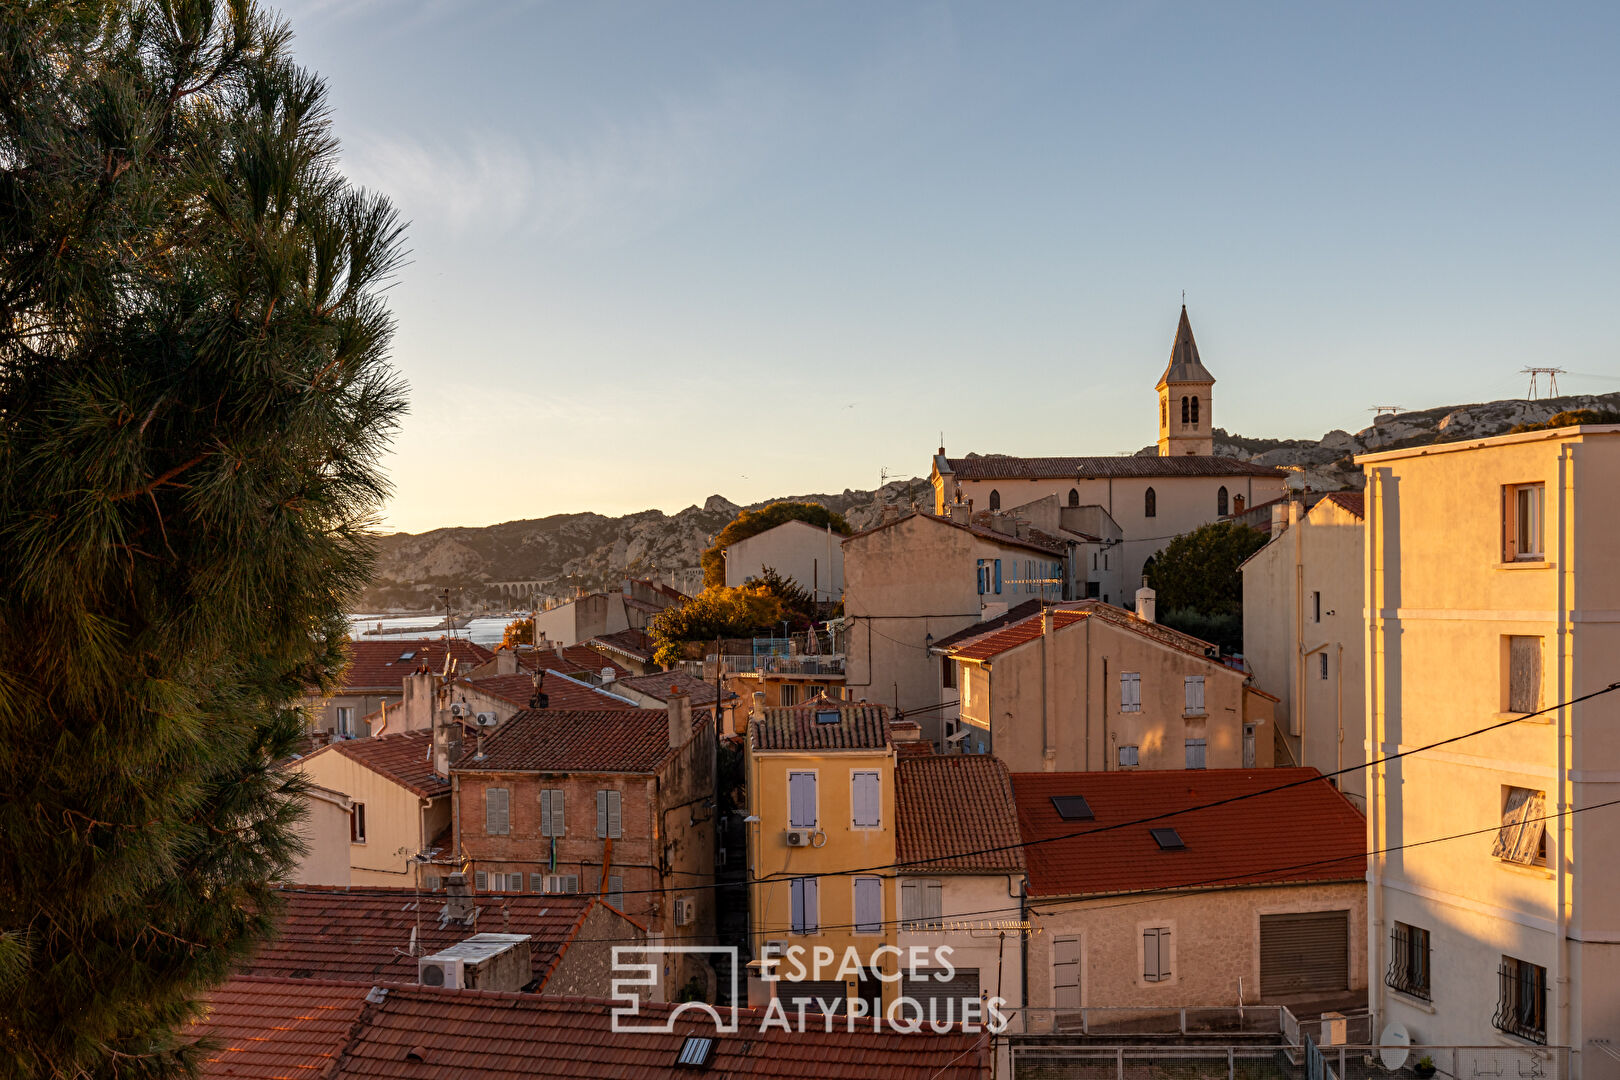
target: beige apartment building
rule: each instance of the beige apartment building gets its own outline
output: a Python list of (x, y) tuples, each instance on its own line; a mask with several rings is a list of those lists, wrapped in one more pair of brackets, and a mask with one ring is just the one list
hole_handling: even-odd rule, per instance
[(1212, 645), (1107, 604), (1086, 602), (1045, 611), (955, 646), (947, 659), (956, 664), (964, 751), (997, 755), (1014, 771), (1089, 771), (1268, 767), (1273, 764), (1271, 725), (1273, 698), (1248, 685), (1246, 673), (1211, 657)]
[(1620, 1076), (1606, 1041), (1620, 1030), (1620, 861), (1614, 842), (1620, 811), (1600, 806), (1620, 798), (1620, 691), (1569, 704), (1620, 679), (1620, 428), (1584, 425), (1361, 456), (1366, 483), (1367, 698), (1370, 753), (1387, 755), (1467, 736), (1370, 769), (1367, 793), (1371, 859), (1368, 952), (1375, 973), (1369, 998), (1377, 1025), (1400, 1021), (1418, 1043), (1570, 1046), (1573, 1076)]
[(1341, 789), (1364, 807), (1365, 719), (1364, 653), (1366, 645), (1362, 615), (1364, 556), (1362, 492), (1335, 492), (1321, 497), (1307, 512), (1301, 499), (1274, 502), (1271, 541), (1242, 565), (1244, 656), (1260, 687), (1279, 698), (1276, 710), (1281, 756), (1287, 763), (1309, 765), (1328, 775), (1349, 769), (1336, 780)]

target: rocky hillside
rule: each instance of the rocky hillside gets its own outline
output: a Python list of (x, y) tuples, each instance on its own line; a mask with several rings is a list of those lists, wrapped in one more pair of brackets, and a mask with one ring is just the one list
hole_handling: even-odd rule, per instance
[[(378, 573), (361, 602), (368, 610), (423, 610), (433, 605), (431, 597), (446, 586), (461, 589), (458, 608), (502, 608), (518, 605), (519, 599), (487, 584), (493, 582), (544, 582), (539, 596), (567, 597), (577, 589), (614, 588), (625, 575), (660, 578), (688, 592), (700, 588), (699, 554), (742, 507), (716, 495), (671, 516), (654, 510), (613, 518), (591, 513), (557, 515), (478, 528), (448, 528), (417, 535), (398, 534), (381, 538)], [(1356, 434), (1334, 429), (1317, 441), (1249, 438), (1215, 429), (1215, 453), (1295, 470), (1316, 491), (1360, 487), (1362, 474), (1350, 459), (1364, 452), (1501, 434), (1520, 424), (1541, 422), (1562, 411), (1585, 408), (1620, 411), (1620, 394), (1500, 401), (1384, 416)], [(883, 501), (906, 505), (914, 498), (926, 506), (932, 498), (926, 479), (894, 482), (878, 490), (782, 497), (818, 503), (845, 515), (857, 530), (875, 523)]]

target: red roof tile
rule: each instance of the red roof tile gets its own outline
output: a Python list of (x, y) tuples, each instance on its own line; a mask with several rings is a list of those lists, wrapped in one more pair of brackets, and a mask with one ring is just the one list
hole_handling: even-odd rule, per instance
[[(454, 768), (454, 772), (596, 772), (653, 773), (673, 751), (669, 745), (667, 711), (646, 709), (590, 710), (545, 709), (521, 711), (486, 738), (482, 761), (466, 754)], [(693, 710), (693, 728), (710, 719), (709, 710)]]
[[(1361, 814), (1334, 788), (1312, 768), (1173, 770), (1070, 773), (1018, 773), (1012, 777), (1031, 895), (1072, 896), (1230, 885), (1362, 880), (1365, 869), (1365, 823)], [(1064, 820), (1057, 814), (1052, 797), (1082, 795), (1095, 820)], [(1162, 850), (1149, 830), (1160, 827), (1174, 828), (1185, 843), (1185, 850)]]
[(393, 780), (419, 796), (430, 798), (448, 794), (450, 787), (449, 782), (434, 774), (429, 756), (433, 733), (425, 731), (388, 734), (370, 738), (337, 740), (303, 759), (307, 761), (322, 754), (332, 753), (341, 754), (377, 773)]
[(1038, 599), (1022, 601), (1000, 615), (974, 624), (935, 642), (930, 646), (931, 650), (941, 653), (949, 652), (958, 645), (1020, 621), (1032, 615), (1037, 615), (1046, 607), (1059, 605)]
[[(713, 705), (717, 698), (715, 684), (678, 670), (619, 679), (616, 684), (634, 689), (641, 693), (666, 702), (671, 698), (671, 687), (677, 687), (686, 693), (694, 705)], [(724, 698), (729, 701), (739, 696), (734, 691), (727, 691)]]
[(466, 640), (438, 638), (403, 640), (354, 640), (344, 646), (351, 661), (343, 682), (343, 692), (379, 691), (400, 694), (404, 677), (423, 668), (436, 674), (442, 671), (447, 650), (464, 672), (493, 658), (490, 650)]
[(618, 678), (632, 673), (608, 656), (584, 644), (563, 647), (560, 652), (552, 648), (520, 651), (517, 655), (520, 666), (529, 671), (540, 669), (556, 671), (564, 674), (577, 675), (583, 673), (598, 674), (605, 668), (612, 668)]
[[(548, 671), (541, 687), (548, 697), (547, 708), (594, 709), (635, 708), (635, 703), (605, 687), (599, 688), (582, 683), (577, 679), (560, 672)], [(524, 708), (529, 707), (535, 692), (534, 676), (526, 671), (512, 674), (488, 676), (468, 681), (468, 685)]]
[(238, 976), (204, 996), (204, 1015), (187, 1029), (190, 1037), (206, 1035), (220, 1044), (203, 1057), (202, 1075), (209, 1080), (279, 1080), (291, 1077), (319, 1077), (341, 1053), (360, 1014), (371, 985)]
[(609, 634), (599, 635), (585, 644), (599, 652), (604, 650), (619, 653), (643, 663), (649, 662), (653, 659), (654, 645), (644, 629), (627, 629)]
[[(241, 969), (247, 974), (360, 982), (370, 984), (417, 982), (417, 958), (408, 952), (415, 929), (420, 956), (439, 951), (480, 932), (530, 934), (533, 974), (543, 982), (581, 926), (595, 898), (587, 895), (483, 894), (474, 897), (478, 915), (472, 925), (446, 920), (444, 893), (416, 893), (409, 889), (297, 886), (278, 891), (285, 904), (276, 935)], [(623, 927), (626, 937), (636, 935), (632, 924)]]
[(1113, 478), (1199, 476), (1207, 477), (1246, 476), (1283, 478), (1282, 470), (1231, 458), (1195, 455), (1157, 456), (1023, 457), (972, 454), (964, 458), (946, 460), (957, 480)]
[[(765, 708), (761, 716), (750, 720), (747, 732), (755, 751), (789, 750), (838, 750), (859, 749), (878, 750), (888, 747), (888, 708), (881, 705), (851, 703), (822, 697), (794, 706)], [(835, 710), (840, 718), (834, 723), (819, 722), (817, 716)]]
[(1357, 518), (1365, 518), (1364, 499), (1364, 492), (1356, 491), (1340, 491), (1327, 493), (1325, 498), (1333, 502)]
[(990, 755), (950, 755), (941, 756), (903, 755), (896, 762), (896, 837), (898, 862), (914, 864), (916, 872), (1015, 873), (1024, 869), (1011, 781), (1003, 761)]
[[(1215, 646), (1155, 622), (1148, 622), (1123, 609), (1097, 601), (1085, 601), (1053, 608), (1054, 630), (1060, 630), (1093, 617), (1101, 618), (1113, 624), (1223, 667), (1221, 662), (1207, 653)], [(985, 660), (1043, 636), (1043, 615), (1034, 615), (997, 631), (970, 639), (950, 652), (951, 657), (967, 660)]]
[[(537, 1077), (610, 1078), (617, 1080), (685, 1080), (694, 1076), (764, 1080), (838, 1080), (881, 1077), (885, 1080), (981, 1080), (988, 1075), (988, 1036), (976, 1033), (906, 1035), (834, 1026), (832, 1032), (808, 1023), (804, 1032), (763, 1027), (763, 1012), (739, 1009), (739, 1032), (718, 1034), (708, 1015), (689, 1011), (674, 1019), (671, 1031), (613, 1032), (612, 1002), (413, 987), (390, 989), (379, 1004), (369, 1005), (331, 1080), (440, 1080), (449, 1076), (499, 1080), (530, 1080)], [(714, 1055), (706, 1071), (677, 1067), (675, 1062), (688, 1035), (715, 1037)], [(642, 1003), (641, 1019), (656, 1024), (676, 1007), (672, 1005)]]

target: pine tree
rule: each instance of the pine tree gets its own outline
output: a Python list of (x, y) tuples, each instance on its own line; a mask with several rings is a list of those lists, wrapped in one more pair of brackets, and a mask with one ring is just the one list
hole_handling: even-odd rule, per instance
[(393, 327), (380, 292), (401, 258), (401, 226), (386, 199), (351, 188), (337, 171), (323, 82), (290, 60), (288, 27), (247, 0), (0, 0), (0, 1076), (168, 1076), (197, 1064), (182, 1032), (201, 993), (227, 976), (275, 917), (274, 883), (296, 856), (296, 783), (273, 765), (293, 748), (304, 724), (296, 703), (308, 685), (331, 686), (341, 662), (342, 610), (370, 574), (369, 528), (385, 487), (375, 462), (403, 409), (403, 388), (384, 361)]

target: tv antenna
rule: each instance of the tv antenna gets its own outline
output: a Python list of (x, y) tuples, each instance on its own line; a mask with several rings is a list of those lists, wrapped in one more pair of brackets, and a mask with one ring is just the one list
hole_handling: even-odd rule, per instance
[(1561, 374), (1567, 374), (1567, 370), (1554, 367), (1526, 367), (1521, 369), (1521, 374), (1529, 374), (1529, 399), (1538, 399), (1538, 380), (1540, 376), (1547, 375), (1549, 383), (1549, 396), (1558, 397), (1557, 376)]

